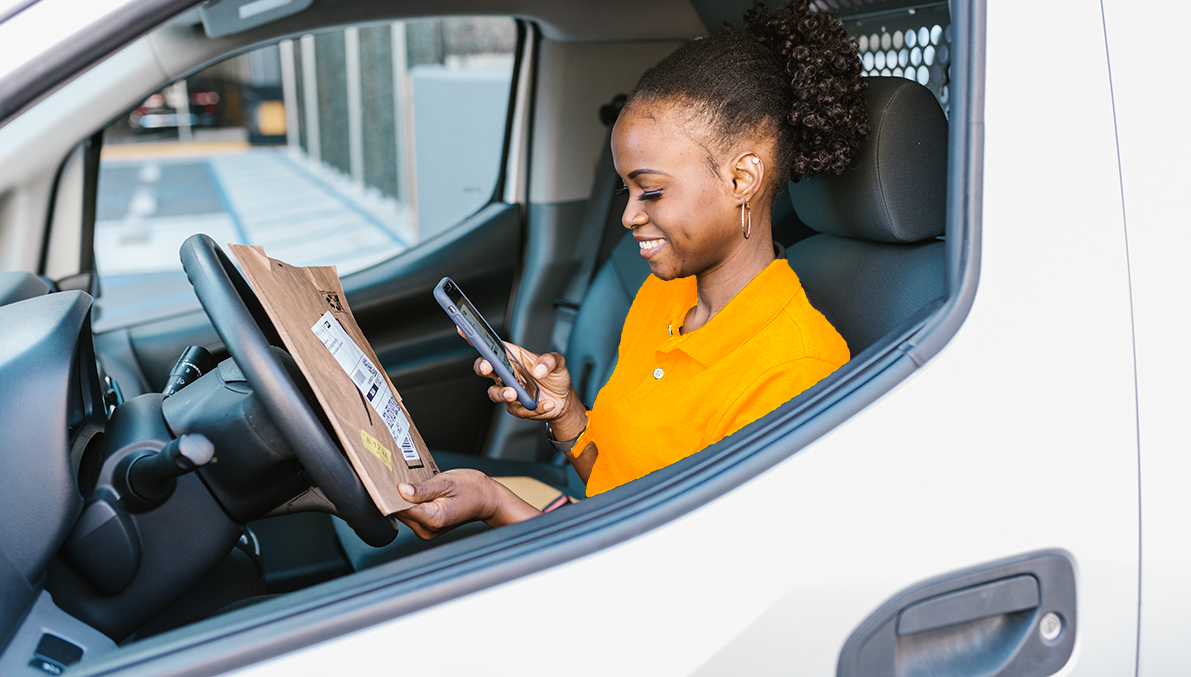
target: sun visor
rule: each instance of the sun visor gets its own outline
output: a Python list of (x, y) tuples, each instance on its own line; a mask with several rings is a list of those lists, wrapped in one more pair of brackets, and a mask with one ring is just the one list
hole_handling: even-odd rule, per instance
[(210, 0), (201, 5), (199, 10), (206, 35), (212, 39), (241, 33), (302, 11), (312, 4), (314, 0)]

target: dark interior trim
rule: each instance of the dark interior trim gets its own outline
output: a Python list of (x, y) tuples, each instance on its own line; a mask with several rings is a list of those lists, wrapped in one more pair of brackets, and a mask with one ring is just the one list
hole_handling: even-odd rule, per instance
[[(520, 249), (508, 300), (502, 320), (506, 335), (505, 340), (516, 339), (509, 335), (518, 290), (526, 268), (529, 237), (528, 197), (532, 170), (533, 130), (541, 46), (541, 29), (536, 23), (517, 18), (518, 34), (517, 50), (505, 132), (505, 146), (502, 154), (500, 179), (492, 198), (495, 203), (503, 200), (508, 176), (508, 161), (512, 150), (513, 126), (515, 119), (518, 94), (522, 78), (528, 78), (528, 94), (523, 129), (525, 134), (523, 162), (527, 163), (525, 175), (525, 203), (519, 205)], [(488, 421), (485, 438), (491, 435), (492, 422)]]
[(784, 460), (869, 405), (935, 355), (957, 333), (974, 301), (979, 273), (983, 147), (983, 105), (985, 0), (957, 3), (952, 23), (960, 49), (955, 54), (953, 90), (960, 105), (953, 110), (949, 155), (948, 239), (948, 298), (910, 321), (896, 337), (857, 356), (843, 369), (769, 415), (706, 450), (632, 484), (534, 520), (450, 544), (373, 569), (154, 638), (78, 668), (78, 675), (139, 674), (208, 675), (243, 667), (529, 575), (593, 553), (662, 526), (728, 492)]
[[(844, 21), (855, 21), (890, 15), (896, 12), (903, 12), (911, 10), (929, 9), (948, 5), (948, 0), (929, 0), (925, 1), (915, 0), (888, 0), (875, 6), (878, 8), (869, 11), (852, 13), (847, 9), (843, 8), (839, 10), (841, 17)], [(853, 3), (859, 5), (859, 2)]]
[(97, 212), (97, 201), (101, 154), (105, 131), (100, 130), (83, 142), (83, 181), (81, 233), (79, 273), (93, 273), (95, 269), (94, 241)]
[(515, 46), (514, 61), (506, 111), (506, 123), (503, 138), (498, 177), (488, 203), (502, 201), (508, 178), (508, 162), (511, 151), (513, 121), (515, 116), (517, 103), (517, 94), (520, 82), (523, 77), (526, 41), (532, 39), (530, 26), (523, 20), (514, 18), (517, 36)]
[(981, 240), (980, 236), (983, 204), (984, 112), (984, 81), (986, 50), (986, 0), (953, 3), (952, 28), (957, 40), (963, 37), (965, 49), (955, 50), (952, 71), (953, 102), (963, 102), (952, 106), (950, 124), (947, 217), (947, 296), (944, 306), (909, 343), (907, 353), (919, 366), (938, 353), (957, 331), (968, 315), (977, 290), (980, 270)]
[(71, 158), (77, 151), (77, 147), (66, 154), (55, 172), (51, 186), (45, 223), (42, 234), (42, 241), (37, 270), (38, 275), (46, 275), (54, 219), (59, 197), (59, 191), (61, 182), (65, 169)]

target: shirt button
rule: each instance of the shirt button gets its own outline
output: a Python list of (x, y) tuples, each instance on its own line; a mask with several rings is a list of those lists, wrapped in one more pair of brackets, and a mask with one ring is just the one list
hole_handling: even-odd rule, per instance
[(664, 371), (661, 367), (654, 369), (653, 376), (656, 379), (661, 379), (664, 375)]

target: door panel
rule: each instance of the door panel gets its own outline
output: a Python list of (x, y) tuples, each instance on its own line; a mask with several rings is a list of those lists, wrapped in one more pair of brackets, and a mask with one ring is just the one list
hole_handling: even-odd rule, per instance
[[(1191, 674), (1191, 654), (1186, 649), (1187, 636), (1191, 636), (1191, 617), (1185, 612), (1191, 600), (1191, 541), (1186, 537), (1191, 526), (1191, 494), (1186, 487), (1191, 468), (1186, 422), (1191, 406), (1191, 352), (1185, 349), (1188, 321), (1188, 284), (1186, 254), (1191, 247), (1191, 231), (1186, 226), (1186, 158), (1191, 152), (1191, 137), (1185, 123), (1155, 124), (1155, 112), (1185, 110), (1187, 94), (1170, 80), (1166, 70), (1152, 65), (1183, 58), (1179, 45), (1152, 40), (1153, 23), (1138, 15), (1134, 4), (1118, 0), (1104, 0), (1106, 38), (1109, 51), (1128, 248), (1137, 377), (1141, 486), (1141, 585), (1138, 672), (1142, 677)], [(1164, 22), (1185, 26), (1191, 19), (1191, 3), (1171, 1), (1160, 7)]]
[(431, 294), (441, 277), (450, 276), (464, 291), (497, 332), (508, 338), (505, 326), (521, 249), (520, 206), (494, 203), (459, 227), (391, 261), (348, 277), (344, 282), (351, 308), (431, 449), (475, 453), (494, 407), (487, 397), (487, 383), (473, 375), (475, 351), (458, 336), (453, 325)]
[(837, 675), (843, 677), (946, 674), (950, 675), (1038, 677), (1051, 674), (1067, 662), (1074, 648), (1077, 626), (1075, 573), (1071, 561), (1061, 552), (1032, 556), (949, 575), (901, 593), (868, 618), (849, 638), (840, 657)]
[[(662, 527), (622, 519), (637, 537), (517, 580), (319, 645), (254, 669), (255, 676), (381, 663), (396, 642), (421, 648), (402, 663), (405, 671), (445, 671), (478, 674), (495, 663), (516, 662), (522, 674), (553, 674), (561, 663), (577, 674), (615, 674), (628, 664), (641, 674), (766, 675), (832, 675), (850, 634), (888, 600), (917, 582), (1031, 551), (1062, 549), (1074, 564), (1079, 610), (1078, 645), (1060, 674), (1129, 675), (1136, 670), (1140, 530), (1137, 419), (1129, 275), (1102, 16), (1097, 3), (1032, 3), (1017, 1), (987, 3), (986, 49), (976, 55), (985, 72), (982, 110), (971, 110), (963, 137), (978, 136), (984, 145), (974, 173), (952, 179), (954, 218), (973, 218), (979, 268), (951, 272), (980, 278), (970, 312), (946, 348), (906, 380), (860, 411), (807, 447), (751, 429), (757, 456), (773, 451), (793, 454), (789, 459)], [(1060, 77), (1022, 77), (1038, 64), (1062, 61), (1073, 66)], [(635, 490), (630, 484), (586, 503), (601, 508)], [(563, 624), (539, 621), (558, 610), (560, 599), (575, 610)], [(457, 652), (458, 637), (480, 638), (483, 651)], [(677, 514), (695, 501), (682, 495), (663, 505)], [(1080, 38), (1058, 45), (1052, 38), (1055, 25)], [(576, 637), (595, 650), (573, 660)], [(953, 168), (968, 168), (965, 149), (955, 149)], [(667, 500), (657, 492), (632, 497), (640, 503)], [(534, 627), (534, 651), (524, 651), (526, 627)], [(980, 91), (955, 98), (968, 105)], [(824, 430), (812, 421), (805, 432)]]

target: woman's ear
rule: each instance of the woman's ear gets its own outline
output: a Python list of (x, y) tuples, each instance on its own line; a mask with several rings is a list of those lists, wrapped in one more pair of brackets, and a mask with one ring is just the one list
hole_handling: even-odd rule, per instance
[(752, 152), (746, 152), (738, 156), (731, 165), (731, 172), (733, 184), (732, 189), (734, 197), (744, 202), (749, 202), (759, 193), (763, 184), (765, 168), (764, 163), (758, 155)]

